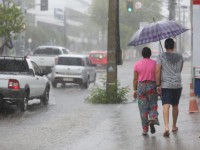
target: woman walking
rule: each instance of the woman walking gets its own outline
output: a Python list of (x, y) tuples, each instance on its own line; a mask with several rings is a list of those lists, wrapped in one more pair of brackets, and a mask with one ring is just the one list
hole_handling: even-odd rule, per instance
[(142, 135), (147, 135), (150, 125), (150, 131), (153, 135), (156, 131), (154, 125), (159, 125), (157, 108), (158, 108), (157, 102), (158, 96), (157, 98), (156, 83), (156, 79), (155, 75), (156, 67), (156, 61), (151, 59), (150, 60), (151, 53), (151, 49), (145, 46), (142, 50), (142, 54), (143, 58), (134, 64), (134, 71), (133, 90), (134, 88), (133, 96), (138, 99), (138, 105), (140, 113), (141, 120), (143, 132)]

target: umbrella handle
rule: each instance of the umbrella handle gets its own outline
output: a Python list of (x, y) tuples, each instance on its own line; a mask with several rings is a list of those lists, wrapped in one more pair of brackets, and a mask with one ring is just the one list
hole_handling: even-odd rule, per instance
[[(163, 53), (163, 48), (160, 39), (159, 39), (159, 42)], [(155, 22), (155, 18), (153, 17), (153, 20)], [(158, 37), (158, 38), (160, 38)]]
[(161, 41), (159, 39), (159, 42), (163, 53), (163, 49)]

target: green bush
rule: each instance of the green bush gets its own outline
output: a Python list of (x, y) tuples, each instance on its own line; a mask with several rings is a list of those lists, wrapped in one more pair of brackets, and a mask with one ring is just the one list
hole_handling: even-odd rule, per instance
[(120, 86), (119, 82), (118, 84), (110, 85), (110, 87), (107, 91), (105, 87), (96, 87), (92, 89), (91, 94), (91, 95), (86, 98), (86, 101), (91, 103), (102, 104), (111, 104), (120, 103), (126, 101), (127, 101), (126, 94), (129, 92), (129, 88), (127, 87), (118, 87)]

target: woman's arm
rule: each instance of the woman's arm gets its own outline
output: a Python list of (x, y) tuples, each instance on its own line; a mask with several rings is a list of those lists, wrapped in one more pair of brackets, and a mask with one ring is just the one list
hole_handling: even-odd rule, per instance
[(138, 73), (134, 71), (134, 75), (133, 84), (133, 96), (136, 100), (137, 96), (137, 92), (138, 78)]
[(136, 91), (137, 90), (138, 78), (138, 73), (134, 71), (134, 75), (133, 84), (133, 90)]
[(155, 74), (156, 78), (156, 85), (159, 86), (161, 85), (161, 65), (159, 64), (156, 65), (156, 70)]

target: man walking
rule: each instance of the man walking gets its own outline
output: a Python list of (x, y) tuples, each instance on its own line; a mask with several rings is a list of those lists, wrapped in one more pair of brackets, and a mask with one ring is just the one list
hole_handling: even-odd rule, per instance
[(172, 115), (173, 121), (172, 128), (172, 132), (178, 132), (177, 121), (179, 110), (178, 106), (182, 90), (181, 71), (182, 71), (183, 63), (183, 58), (181, 54), (176, 53), (174, 47), (175, 47), (175, 43), (173, 39), (169, 38), (165, 40), (165, 44), (166, 52), (162, 53), (158, 56), (156, 68), (156, 77), (157, 91), (161, 96), (163, 108), (164, 125), (164, 127), (165, 125), (163, 137), (168, 137), (170, 133), (169, 132), (169, 116), (170, 106), (172, 106)]

